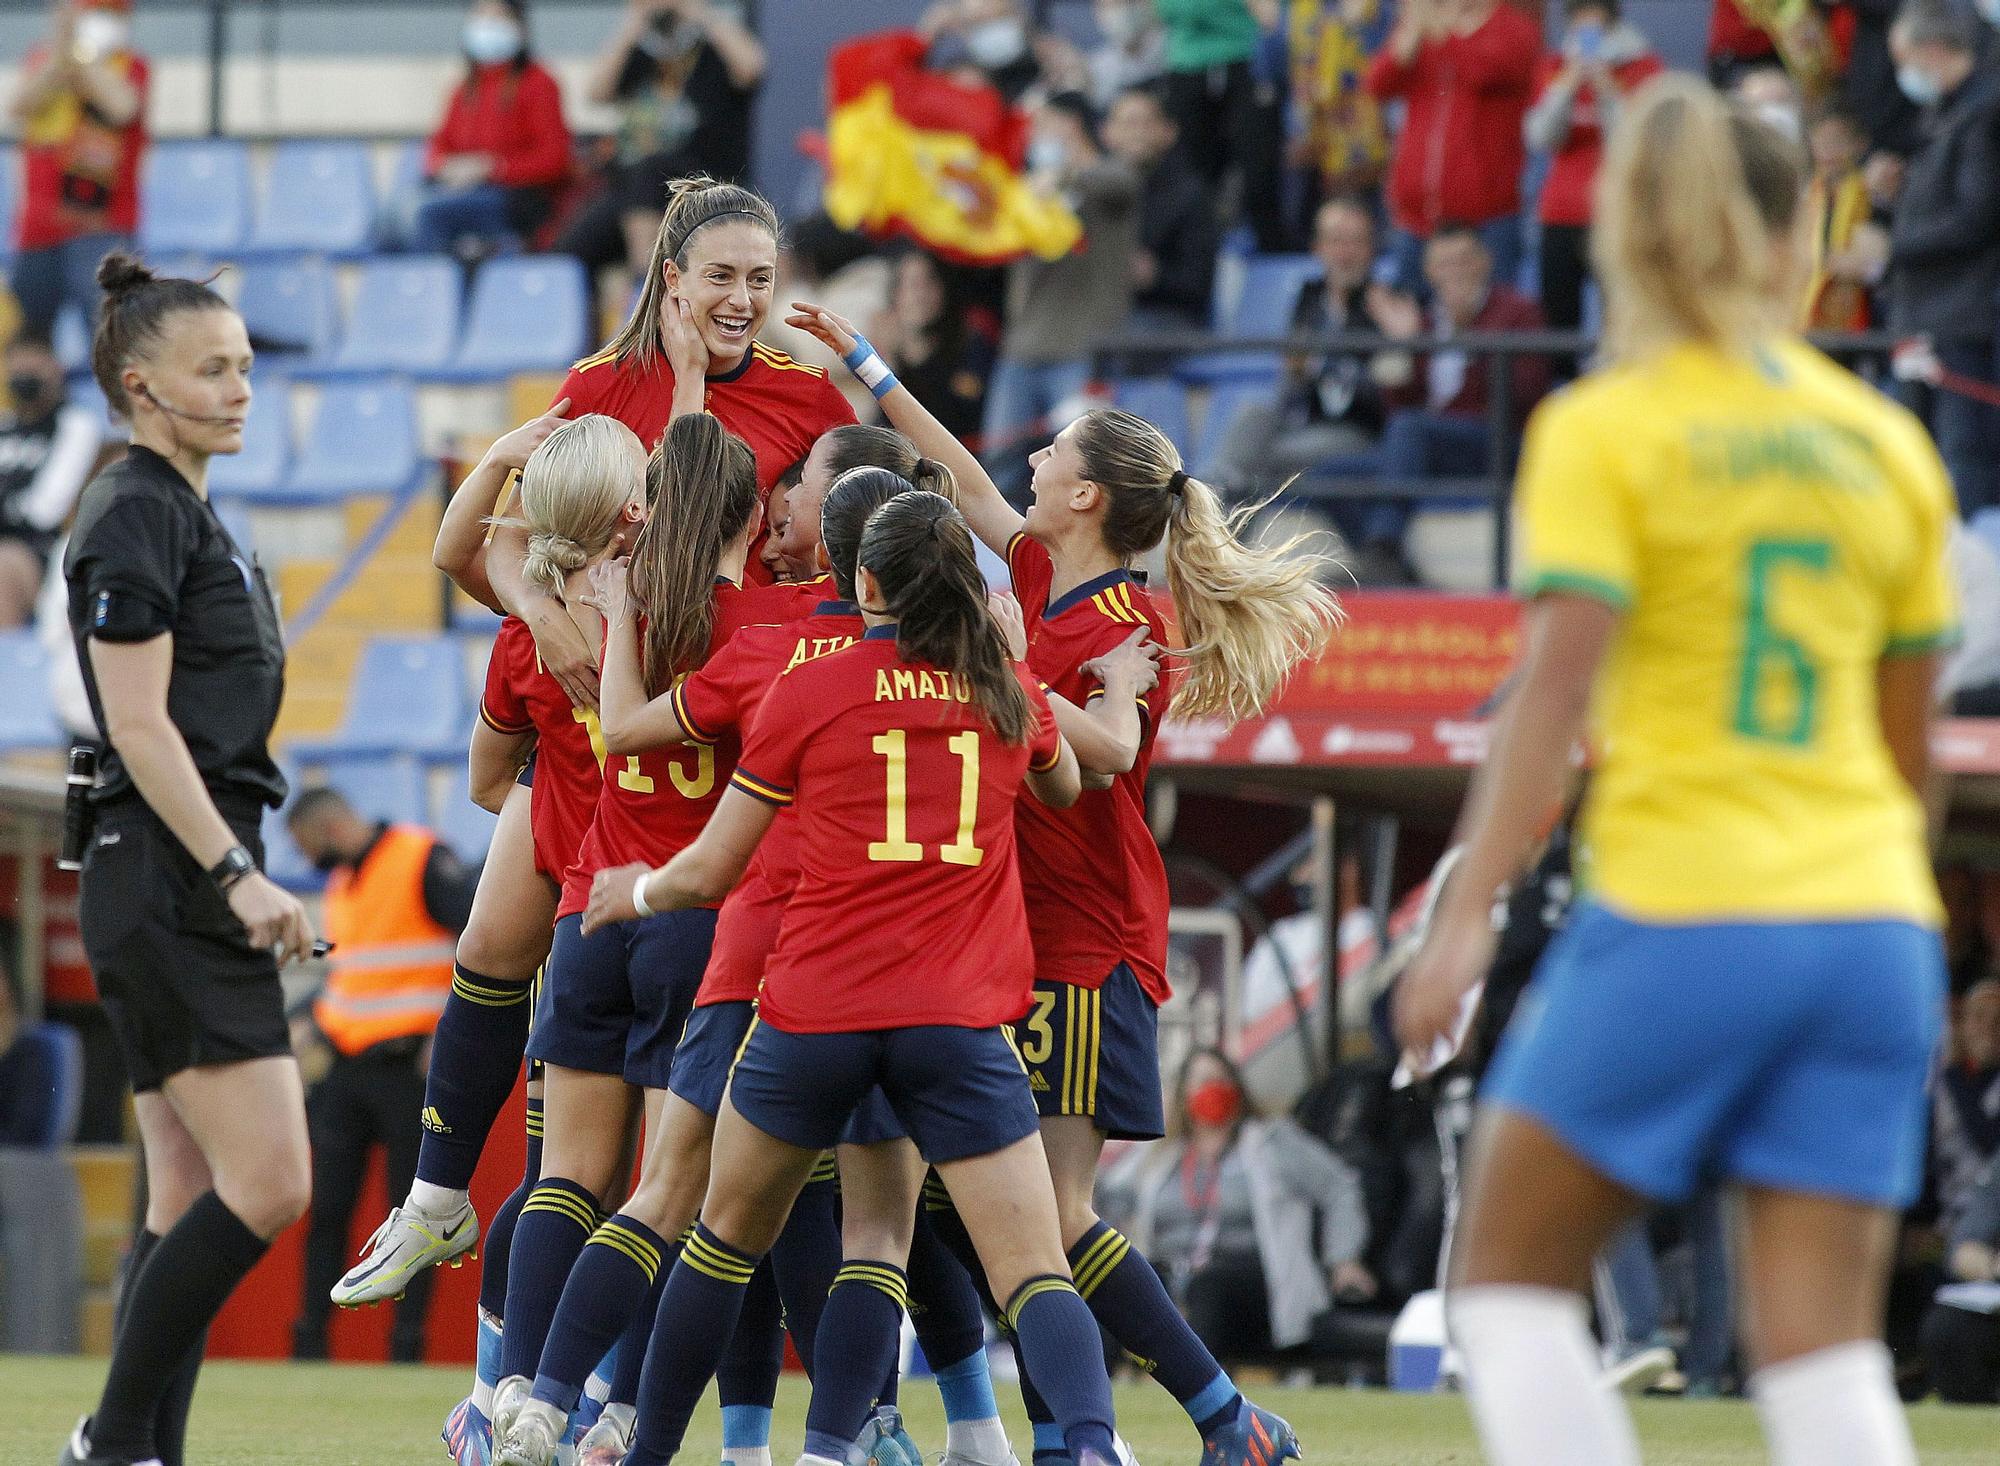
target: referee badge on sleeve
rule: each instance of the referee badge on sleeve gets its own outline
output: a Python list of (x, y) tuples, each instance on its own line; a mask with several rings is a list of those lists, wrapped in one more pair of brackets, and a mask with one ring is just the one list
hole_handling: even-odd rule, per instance
[(101, 589), (96, 598), (92, 618), (92, 627), (102, 629), (109, 623), (111, 608), (111, 591)]

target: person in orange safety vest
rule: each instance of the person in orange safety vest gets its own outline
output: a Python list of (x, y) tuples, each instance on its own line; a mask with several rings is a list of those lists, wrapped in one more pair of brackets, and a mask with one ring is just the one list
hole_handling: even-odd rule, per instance
[[(373, 1147), (384, 1147), (389, 1194), (404, 1195), (415, 1175), (430, 1041), (452, 984), (455, 943), (469, 915), (479, 873), (424, 827), (365, 820), (338, 791), (320, 786), (300, 793), (286, 817), (300, 853), (328, 875), (322, 931), (334, 946), (325, 983), (311, 1004), (310, 1023), (302, 1026), (301, 1062), (309, 1083), (307, 1114), (313, 1154), (313, 1201), (305, 1252), (303, 1308), (294, 1330), (294, 1357), (326, 1358), (331, 1286), (343, 1272), (352, 1217)], [(431, 1278), (427, 1272), (398, 1304), (391, 1336), (391, 1357), (401, 1363), (420, 1359)]]

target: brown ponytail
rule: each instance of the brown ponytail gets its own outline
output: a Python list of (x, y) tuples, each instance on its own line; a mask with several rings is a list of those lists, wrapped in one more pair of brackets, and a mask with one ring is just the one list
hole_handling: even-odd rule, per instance
[(828, 446), (824, 455), (829, 485), (854, 469), (868, 467), (884, 469), (905, 479), (911, 487), (941, 496), (955, 506), (958, 502), (957, 484), (949, 468), (939, 461), (922, 456), (908, 437), (893, 428), (872, 424), (845, 424), (829, 430), (823, 437)]
[(909, 480), (885, 468), (866, 466), (843, 472), (832, 483), (821, 505), (821, 542), (839, 598), (854, 601), (857, 558), (864, 529), (875, 511), (897, 496), (914, 491)]
[(687, 244), (699, 229), (721, 220), (746, 221), (766, 228), (775, 242), (782, 238), (780, 221), (773, 206), (755, 191), (735, 184), (720, 183), (702, 174), (670, 181), (669, 196), (638, 301), (629, 319), (607, 347), (623, 365), (635, 361), (649, 370), (664, 359), (665, 351), (661, 315), (666, 296), (664, 266), (669, 259), (685, 269)]
[(206, 282), (157, 275), (133, 256), (116, 250), (103, 257), (95, 277), (104, 294), (91, 347), (92, 374), (114, 412), (129, 419), (132, 411), (122, 380), (122, 371), (134, 360), (147, 357), (157, 347), (169, 317), (183, 311), (230, 310), (229, 304)]
[(699, 665), (707, 654), (712, 633), (715, 578), (723, 550), (749, 526), (758, 505), (754, 455), (748, 445), (706, 412), (675, 418), (647, 464), (647, 481), (653, 510), (632, 552), (631, 589), (647, 619), (642, 648), (642, 676), (650, 696), (664, 691), (676, 676)]
[(1002, 632), (987, 607), (985, 582), (979, 570), (970, 530), (957, 510), (939, 494), (915, 491), (898, 494), (871, 515), (862, 536), (858, 560), (879, 582), (888, 614), (896, 618), (898, 650), (903, 659), (929, 662), (963, 679), (994, 730), (1008, 743), (1023, 743), (1030, 733), (1031, 705), (1014, 671)]
[(1259, 505), (1226, 511), (1214, 490), (1187, 475), (1170, 440), (1153, 424), (1117, 408), (1087, 412), (1074, 431), (1083, 475), (1107, 496), (1102, 532), (1106, 548), (1122, 560), (1134, 559), (1166, 540), (1167, 584), (1186, 649), (1187, 676), (1173, 698), (1176, 711), (1241, 720), (1266, 708), (1297, 665), (1322, 650), (1342, 617), (1336, 597), (1319, 579), (1334, 563), (1308, 534), (1268, 546), (1248, 541), (1244, 534)]

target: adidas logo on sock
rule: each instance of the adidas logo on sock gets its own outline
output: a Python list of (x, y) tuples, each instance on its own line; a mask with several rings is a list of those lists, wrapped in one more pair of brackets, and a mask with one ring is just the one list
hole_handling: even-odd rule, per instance
[(439, 1111), (434, 1107), (425, 1107), (420, 1116), (422, 1127), (426, 1130), (439, 1135), (452, 1135), (452, 1127), (445, 1123)]

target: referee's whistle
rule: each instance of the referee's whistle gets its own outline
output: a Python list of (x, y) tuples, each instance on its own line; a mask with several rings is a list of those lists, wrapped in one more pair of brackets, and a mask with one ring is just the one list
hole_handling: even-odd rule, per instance
[(338, 944), (324, 939), (316, 939), (313, 944), (309, 955), (314, 959), (320, 959), (324, 958), (333, 952)]

